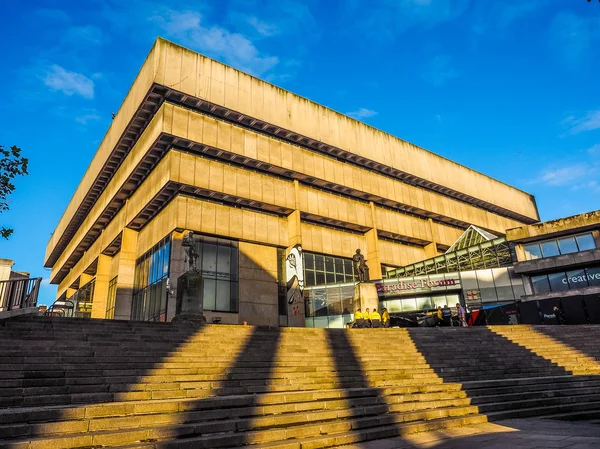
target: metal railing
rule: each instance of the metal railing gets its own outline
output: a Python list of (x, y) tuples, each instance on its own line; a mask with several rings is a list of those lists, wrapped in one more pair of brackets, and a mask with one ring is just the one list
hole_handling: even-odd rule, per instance
[(42, 278), (27, 278), (25, 279), (21, 279), (0, 281), (0, 311), (8, 311), (21, 308), (34, 307), (36, 306)]

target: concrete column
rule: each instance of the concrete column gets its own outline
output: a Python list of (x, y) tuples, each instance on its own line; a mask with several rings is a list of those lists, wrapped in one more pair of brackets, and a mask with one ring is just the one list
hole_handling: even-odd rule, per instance
[(432, 258), (438, 256), (437, 243), (439, 241), (439, 237), (436, 226), (431, 218), (426, 221), (428, 221), (429, 236), (432, 242), (424, 246), (425, 254), (426, 258)]
[(112, 257), (102, 254), (101, 253), (98, 257), (96, 276), (93, 297), (91, 317), (93, 318), (104, 319), (106, 314), (107, 301), (108, 297), (108, 288), (111, 264)]
[(376, 222), (375, 207), (373, 202), (370, 203), (371, 209), (373, 228), (365, 233), (365, 236), (367, 244), (367, 249), (365, 257), (369, 268), (369, 278), (375, 280), (382, 279), (382, 274), (380, 253)]
[[(302, 256), (300, 261), (297, 261), (297, 271), (301, 277), (302, 285), (297, 283), (289, 288), (287, 292), (289, 297), (295, 290), (297, 293), (292, 304), (288, 303), (287, 312), (288, 322), (288, 326), (293, 327), (305, 327), (305, 307), (303, 297), (299, 297), (303, 292), (304, 285), (303, 260)], [(295, 210), (287, 217), (288, 221), (288, 246), (285, 253), (286, 258), (294, 248), (302, 245), (301, 219), (299, 191), (299, 182), (294, 179), (295, 197)], [(287, 269), (288, 263), (284, 263), (284, 271), (283, 276), (287, 281)]]
[(125, 228), (122, 233), (121, 244), (121, 248), (119, 254), (119, 264), (117, 270), (117, 281), (114, 316), (114, 319), (118, 319), (127, 320), (131, 319), (132, 298), (134, 285), (135, 266), (138, 232)]
[(600, 231), (596, 230), (592, 231), (592, 233), (596, 246), (596, 248), (600, 248)]

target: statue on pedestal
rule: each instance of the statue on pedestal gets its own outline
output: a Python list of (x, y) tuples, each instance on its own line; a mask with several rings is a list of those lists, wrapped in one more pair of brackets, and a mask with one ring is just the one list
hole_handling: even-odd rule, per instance
[(176, 311), (173, 321), (193, 322), (199, 324), (206, 324), (206, 319), (203, 313), (204, 280), (201, 273), (198, 271), (196, 262), (199, 255), (196, 249), (193, 231), (189, 231), (187, 235), (182, 240), (181, 245), (185, 252), (185, 271), (177, 280)]
[(197, 271), (197, 267), (196, 262), (199, 255), (196, 251), (195, 242), (193, 237), (194, 233), (193, 231), (189, 231), (188, 235), (183, 238), (182, 242), (182, 246), (185, 251), (185, 259), (184, 259), (186, 272), (193, 271)]
[(359, 282), (368, 281), (369, 279), (369, 269), (366, 263), (365, 257), (361, 254), (360, 249), (357, 249), (355, 254), (353, 257), (353, 263), (354, 273), (357, 278)]

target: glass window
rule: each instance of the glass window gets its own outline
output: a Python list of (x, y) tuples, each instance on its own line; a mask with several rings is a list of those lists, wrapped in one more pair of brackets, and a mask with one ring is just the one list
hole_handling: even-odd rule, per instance
[(434, 306), (437, 310), (437, 307), (443, 307), (448, 304), (447, 303), (446, 296), (445, 295), (441, 296), (436, 296), (432, 297), (432, 299), (434, 303)]
[(542, 242), (541, 245), (543, 257), (549, 257), (556, 256), (560, 254), (558, 246), (556, 240), (551, 240), (553, 241)]
[(416, 298), (416, 304), (417, 310), (423, 310), (432, 309), (433, 307), (433, 303), (432, 298), (428, 297), (420, 297)]
[(109, 282), (108, 291), (107, 307), (105, 317), (107, 319), (114, 319), (114, 313), (116, 300), (117, 286), (117, 276)]
[(551, 291), (550, 286), (547, 275), (542, 275), (538, 276), (531, 276), (531, 280), (534, 292), (535, 294), (542, 293), (546, 293)]
[(230, 293), (231, 284), (229, 281), (223, 280), (217, 280), (216, 283), (216, 305), (215, 310), (226, 311), (230, 309), (230, 305), (231, 291)]
[(326, 256), (318, 254), (304, 253), (305, 286), (316, 286), (330, 284), (339, 284), (349, 282), (353, 282), (354, 278), (352, 270), (352, 263), (351, 259), (342, 258), (331, 256)]
[(595, 242), (593, 237), (592, 234), (584, 234), (576, 237), (577, 244), (580, 251), (588, 250), (596, 248)]
[(588, 286), (588, 277), (584, 269), (578, 269), (567, 272), (566, 276), (568, 281), (568, 285), (569, 285), (571, 289), (583, 288)]
[(132, 320), (139, 320), (162, 321), (166, 320), (167, 297), (166, 286), (166, 280), (169, 274), (170, 246), (170, 237), (165, 238), (137, 260), (134, 274), (135, 282), (132, 306)]
[(216, 245), (211, 244), (203, 244), (202, 273), (205, 274), (213, 274), (216, 272), (217, 264), (217, 249)]
[(524, 248), (525, 253), (527, 261), (528, 260), (533, 260), (537, 259), (542, 258), (542, 255), (541, 250), (539, 244), (536, 243), (534, 244), (525, 245)]
[(334, 272), (334, 259), (331, 257), (325, 257), (325, 270), (328, 272)]
[(416, 302), (416, 298), (407, 298), (409, 299), (405, 299), (401, 300), (402, 310), (402, 312), (408, 312), (417, 310)]
[(587, 276), (588, 282), (590, 286), (596, 286), (600, 285), (600, 267), (593, 267), (591, 268), (587, 268), (585, 269)]
[(551, 291), (555, 292), (558, 291), (564, 291), (569, 289), (569, 284), (568, 284), (566, 275), (563, 271), (558, 273), (553, 273), (548, 275), (548, 280), (550, 285)]
[(578, 251), (577, 245), (574, 237), (566, 237), (568, 238), (563, 238), (558, 240), (561, 255), (562, 254), (567, 254), (574, 253)]
[(204, 278), (203, 302), (203, 306), (205, 310), (212, 310), (210, 311), (216, 310), (216, 279)]

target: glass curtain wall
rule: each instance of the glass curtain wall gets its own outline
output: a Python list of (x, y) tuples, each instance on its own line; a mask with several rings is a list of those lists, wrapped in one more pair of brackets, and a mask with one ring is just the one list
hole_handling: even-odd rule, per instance
[(238, 294), (239, 274), (238, 259), (239, 251), (237, 241), (201, 236), (194, 236), (196, 250), (199, 256), (197, 262), (197, 269), (202, 273), (204, 280), (204, 301), (203, 306), (206, 311), (229, 312), (238, 312)]
[(513, 263), (509, 245), (505, 238), (501, 237), (493, 240), (485, 242), (442, 255), (400, 268), (392, 270), (386, 270), (383, 275), (384, 279), (446, 273), (505, 267), (510, 267)]
[(134, 291), (132, 305), (132, 320), (149, 321), (166, 321), (167, 316), (167, 290), (166, 285), (169, 274), (170, 251), (171, 245), (170, 236), (167, 236), (161, 241), (137, 260), (135, 270)]
[(353, 300), (355, 283), (346, 283), (346, 284), (312, 287), (305, 288), (304, 292), (306, 324), (307, 327), (326, 328), (342, 328), (348, 323), (353, 322), (354, 313)]

